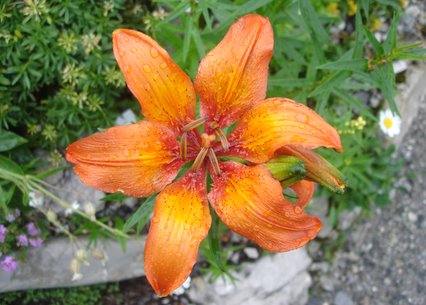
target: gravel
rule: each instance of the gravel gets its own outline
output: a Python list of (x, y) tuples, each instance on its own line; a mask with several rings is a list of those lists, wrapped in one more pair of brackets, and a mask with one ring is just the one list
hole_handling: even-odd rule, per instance
[[(405, 160), (405, 165), (401, 172), (392, 194), (392, 204), (382, 209), (376, 209), (371, 217), (357, 222), (346, 234), (346, 244), (337, 252), (328, 272), (311, 270), (314, 276), (314, 285), (311, 291), (312, 298), (308, 304), (322, 304), (349, 305), (353, 304), (368, 305), (382, 304), (389, 305), (400, 305), (405, 304), (426, 305), (426, 252), (424, 248), (426, 242), (426, 97), (418, 101), (419, 107), (416, 115), (410, 128), (399, 145), (398, 156)], [(316, 262), (313, 266), (317, 266), (321, 262)]]

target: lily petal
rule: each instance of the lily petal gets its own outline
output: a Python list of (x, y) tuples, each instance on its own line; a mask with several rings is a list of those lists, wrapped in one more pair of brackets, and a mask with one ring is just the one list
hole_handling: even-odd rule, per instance
[(130, 90), (139, 101), (142, 108), (142, 112), (149, 120), (160, 122), (178, 129), (195, 118), (195, 104), (196, 100), (194, 88), (190, 79), (174, 62), (166, 51), (156, 42), (148, 36), (136, 31), (125, 29), (120, 29), (113, 32), (113, 48), (115, 57), (125, 77), (128, 86)]
[(75, 142), (68, 147), (66, 157), (68, 161), (75, 164), (74, 170), (84, 183), (96, 189), (111, 193), (119, 191), (127, 195), (137, 197), (144, 197), (156, 192), (160, 191), (174, 179), (183, 163), (178, 157), (179, 147), (172, 131), (159, 123), (143, 121), (136, 124), (114, 127), (100, 133), (95, 134)]
[(201, 99), (201, 115), (215, 122), (222, 128), (230, 125), (238, 119), (240, 115), (257, 102), (263, 100), (266, 94), (269, 62), (272, 56), (273, 44), (273, 34), (271, 25), (268, 19), (258, 15), (246, 15), (238, 20), (232, 25), (223, 39), (213, 50), (209, 52), (201, 62), (194, 82), (195, 88)]
[(255, 106), (243, 115), (228, 139), (231, 144), (229, 155), (237, 156), (256, 163), (262, 163), (267, 161), (274, 156), (275, 151), (285, 145), (296, 144), (308, 149), (313, 149), (321, 146), (335, 149), (340, 152), (342, 149), (340, 138), (336, 130), (323, 119), (315, 112), (306, 106), (289, 99), (281, 98), (270, 98)]
[(303, 160), (307, 173), (307, 177), (325, 186), (331, 190), (335, 192), (343, 193), (346, 186), (346, 180), (342, 173), (336, 168), (326, 160), (318, 154), (310, 150), (304, 148), (298, 145), (288, 145), (281, 148), (277, 153), (278, 154), (293, 156)]
[(296, 206), (298, 206), (303, 209), (309, 204), (313, 196), (315, 188), (315, 183), (311, 181), (306, 180), (302, 180), (298, 182), (297, 182), (290, 186), (291, 189), (296, 192), (297, 196)]
[(315, 237), (321, 228), (321, 223), (319, 219), (308, 215), (299, 207), (284, 199), (280, 183), (272, 177), (266, 168), (262, 165), (250, 167), (234, 162), (226, 162), (220, 164), (222, 176), (213, 176), (214, 185), (208, 196), (210, 202), (221, 219), (229, 228), (255, 242), (266, 250), (277, 252), (288, 251), (302, 246)]
[(185, 280), (189, 275), (196, 261), (200, 242), (207, 236), (211, 221), (210, 213), (207, 200), (205, 170), (201, 170), (196, 173), (189, 172), (180, 180), (166, 187), (157, 198), (154, 214), (145, 247), (145, 272), (152, 287), (159, 296), (166, 296), (183, 284)]

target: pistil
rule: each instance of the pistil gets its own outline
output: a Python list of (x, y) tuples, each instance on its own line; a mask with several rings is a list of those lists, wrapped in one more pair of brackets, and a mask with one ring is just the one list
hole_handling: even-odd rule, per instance
[[(208, 122), (209, 126), (215, 131), (215, 135), (211, 135), (204, 133), (201, 136), (201, 145), (200, 150), (193, 163), (192, 168), (194, 172), (198, 171), (207, 155), (208, 155), (213, 170), (216, 175), (220, 176), (221, 174), (219, 163), (215, 151), (211, 147), (211, 143), (215, 141), (217, 136), (220, 140), (221, 144), (224, 151), (228, 150), (230, 145), (227, 139), (225, 134), (216, 122)], [(207, 118), (200, 118), (189, 123), (182, 127), (183, 132), (179, 142), (180, 154), (180, 158), (185, 162), (187, 158), (188, 132), (194, 129), (207, 122)]]

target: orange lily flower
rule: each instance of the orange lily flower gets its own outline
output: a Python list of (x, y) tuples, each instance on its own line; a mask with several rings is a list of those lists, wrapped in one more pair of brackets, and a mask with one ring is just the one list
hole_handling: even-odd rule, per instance
[[(284, 198), (282, 187), (263, 164), (275, 156), (280, 150), (291, 144), (309, 151), (321, 146), (341, 150), (341, 143), (337, 131), (308, 107), (288, 99), (278, 98), (265, 99), (269, 64), (273, 48), (273, 32), (269, 20), (258, 15), (247, 15), (235, 22), (220, 43), (202, 60), (194, 83), (173, 61), (165, 50), (148, 36), (136, 31), (125, 29), (116, 30), (113, 34), (114, 55), (124, 75), (129, 88), (141, 104), (143, 115), (148, 119), (131, 125), (115, 127), (80, 140), (70, 145), (67, 150), (66, 160), (75, 164), (74, 169), (84, 183), (94, 188), (107, 192), (121, 192), (129, 196), (144, 197), (159, 192), (145, 247), (145, 273), (155, 292), (162, 296), (168, 295), (182, 284), (189, 275), (196, 261), (200, 242), (207, 236), (211, 222), (209, 202), (223, 222), (231, 229), (270, 251), (288, 251), (302, 246), (315, 237), (321, 228), (320, 220), (305, 213), (303, 209), (312, 196), (314, 182), (303, 180), (293, 187), (303, 201), (296, 205)], [(180, 168), (187, 162), (193, 162), (191, 168), (178, 180), (174, 181)], [(196, 118), (196, 92), (200, 98), (201, 118)], [(226, 161), (224, 157), (236, 157), (244, 159), (246, 163)], [(235, 129), (227, 136), (223, 129), (236, 122)], [(209, 194), (206, 183), (207, 171), (213, 180)], [(202, 124), (204, 129), (201, 135), (198, 129)]]

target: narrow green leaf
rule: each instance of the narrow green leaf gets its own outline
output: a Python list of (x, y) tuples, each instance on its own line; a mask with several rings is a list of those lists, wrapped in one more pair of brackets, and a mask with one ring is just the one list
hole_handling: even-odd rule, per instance
[(0, 156), (0, 169), (10, 172), (14, 174), (24, 175), (24, 173), (21, 167), (16, 163), (10, 159), (7, 158), (1, 155)]
[(208, 1), (204, 0), (200, 0), (199, 2), (199, 6), (200, 6), (202, 10), (202, 14), (204, 19), (206, 23), (207, 28), (210, 32), (212, 29), (213, 20), (211, 17), (208, 10), (208, 6), (206, 2)]
[(382, 4), (390, 6), (396, 9), (396, 10), (400, 10), (401, 9), (400, 2), (397, 0), (376, 0), (376, 2), (378, 2)]
[(123, 232), (128, 232), (134, 225), (142, 223), (143, 223), (144, 226), (148, 221), (153, 211), (156, 199), (157, 194), (153, 194), (146, 199), (136, 211), (133, 215), (128, 218), (123, 227)]
[(353, 58), (356, 59), (362, 58), (363, 53), (364, 41), (363, 25), (362, 22), (361, 11), (359, 7), (358, 7), (355, 18), (355, 43), (354, 47)]
[(365, 15), (367, 18), (368, 20), (369, 15), (369, 11), (370, 1), (368, 0), (360, 0), (361, 6), (364, 11)]
[(192, 34), (193, 38), (196, 48), (198, 55), (200, 59), (204, 57), (206, 53), (206, 49), (203, 41), (200, 34), (198, 27), (194, 27), (193, 30)]
[(366, 59), (351, 59), (347, 60), (341, 60), (333, 62), (332, 62), (319, 66), (318, 69), (331, 70), (352, 71), (365, 71), (367, 70), (368, 62)]
[(8, 79), (2, 75), (0, 75), (0, 85), (4, 85), (5, 86), (10, 85), (10, 83), (9, 79)]
[(164, 23), (169, 23), (169, 21), (173, 20), (179, 16), (185, 13), (185, 12), (190, 6), (190, 2), (188, 1), (183, 1), (176, 7), (173, 10), (169, 15), (164, 18), (159, 25), (166, 24)]
[(187, 17), (185, 21), (185, 28), (183, 46), (183, 51), (182, 56), (183, 54), (183, 58), (182, 60), (185, 64), (188, 56), (191, 40), (191, 35), (193, 27), (193, 21), (191, 17)]
[(310, 0), (299, 0), (299, 6), (302, 17), (307, 26), (311, 36), (316, 37), (321, 44), (332, 44), (331, 40), (326, 31), (321, 23), (319, 18), (317, 14), (314, 9)]
[(350, 77), (351, 73), (352, 72), (344, 71), (338, 71), (334, 72), (329, 76), (317, 87), (315, 89), (310, 95), (311, 97), (319, 95), (323, 93), (329, 92), (343, 83), (346, 79)]
[(39, 172), (34, 176), (40, 179), (43, 179), (55, 174), (68, 168), (70, 166), (63, 165), (65, 166), (61, 166), (44, 171)]
[(253, 13), (256, 10), (268, 4), (274, 0), (249, 0), (251, 1), (247, 1), (242, 5), (240, 6), (235, 10), (228, 16), (225, 19), (221, 20), (221, 25), (215, 30), (220, 31), (229, 26), (229, 23), (233, 21), (239, 16), (242, 16), (249, 13)]
[(388, 102), (391, 110), (395, 113), (399, 114), (395, 100), (395, 78), (392, 63), (387, 63), (380, 66), (371, 73), (371, 77), (376, 81), (377, 85), (381, 90), (385, 98)]
[(337, 88), (331, 92), (340, 98), (350, 106), (356, 110), (361, 114), (373, 120), (376, 120), (376, 117), (370, 112), (370, 108), (369, 108), (361, 102), (358, 98), (353, 96), (344, 90)]
[(384, 55), (384, 51), (382, 46), (371, 31), (365, 26), (364, 27), (364, 32), (367, 38), (370, 42), (378, 56), (382, 56)]
[(26, 139), (12, 132), (3, 130), (0, 130), (0, 152), (2, 152), (10, 150), (16, 147), (25, 143), (27, 143)]
[(399, 20), (400, 15), (398, 11), (394, 14), (392, 23), (388, 32), (385, 40), (383, 43), (383, 48), (385, 52), (386, 55), (389, 55), (392, 51), (392, 50), (396, 48), (397, 34), (397, 27)]
[(305, 79), (292, 79), (274, 78), (270, 78), (268, 85), (271, 86), (276, 86), (282, 88), (288, 89), (299, 88), (308, 88), (313, 86), (315, 82)]

